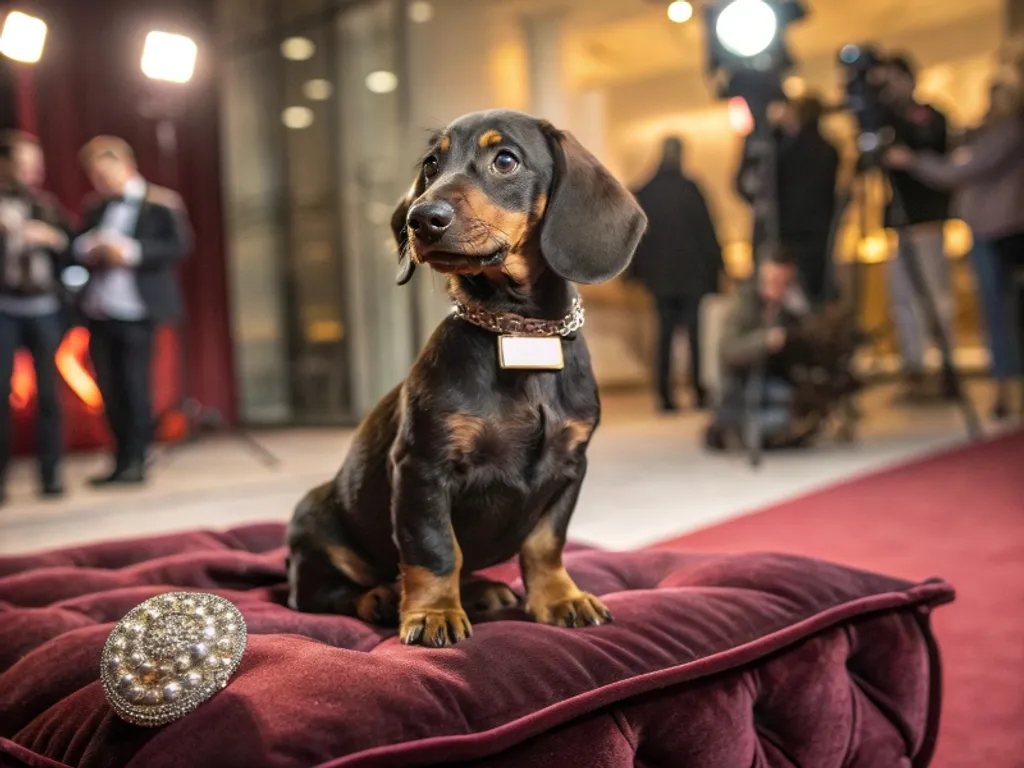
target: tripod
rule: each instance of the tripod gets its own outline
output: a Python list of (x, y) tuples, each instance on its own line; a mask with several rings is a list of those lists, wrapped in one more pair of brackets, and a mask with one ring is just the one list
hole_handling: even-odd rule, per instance
[[(758, 270), (763, 254), (775, 254), (781, 247), (778, 205), (777, 172), (777, 151), (772, 126), (768, 118), (769, 93), (765, 92), (760, 99), (748, 98), (747, 103), (754, 121), (754, 128), (750, 136), (750, 152), (756, 160), (757, 177), (753, 205), (755, 231), (760, 230), (762, 238), (753, 257), (753, 280), (757, 280)], [(755, 468), (759, 468), (763, 458), (763, 426), (760, 413), (766, 390), (766, 363), (763, 359), (752, 369), (744, 394), (744, 441), (747, 447), (749, 464)], [(762, 318), (762, 331), (767, 330), (767, 322)]]
[[(951, 393), (962, 413), (968, 437), (973, 440), (982, 435), (982, 429), (976, 410), (966, 392), (954, 362), (952, 346), (944, 327), (933, 295), (927, 283), (913, 238), (909, 236), (909, 221), (903, 201), (897, 186), (890, 182), (894, 216), (900, 233), (901, 251), (899, 258), (903, 260), (911, 286), (923, 311), (929, 334), (938, 346), (941, 356), (941, 375), (944, 387)], [(873, 175), (883, 173), (868, 155), (864, 157), (865, 162), (859, 167), (854, 182), (857, 187), (857, 197), (860, 208), (859, 225), (861, 239), (867, 234), (867, 218), (868, 184)], [(851, 288), (854, 317), (858, 316), (863, 294), (862, 267), (858, 258), (854, 266)]]

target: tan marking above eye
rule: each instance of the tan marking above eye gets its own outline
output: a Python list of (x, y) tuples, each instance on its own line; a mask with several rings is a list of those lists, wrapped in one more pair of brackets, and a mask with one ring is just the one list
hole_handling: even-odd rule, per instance
[(439, 142), (439, 148), (441, 152), (446, 152), (450, 149), (451, 139), (449, 135), (443, 135)]
[(570, 451), (574, 451), (583, 443), (589, 439), (593, 431), (593, 423), (588, 421), (573, 419), (568, 419), (564, 422), (563, 429), (563, 434), (567, 439), (567, 446)]
[(482, 134), (479, 140), (479, 146), (483, 148), (494, 146), (500, 144), (503, 140), (501, 133), (494, 129), (486, 131), (484, 134)]

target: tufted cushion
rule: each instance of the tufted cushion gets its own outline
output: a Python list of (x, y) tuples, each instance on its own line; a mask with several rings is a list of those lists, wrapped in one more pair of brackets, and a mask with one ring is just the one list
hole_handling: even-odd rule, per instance
[[(573, 631), (528, 623), (517, 611), (477, 626), (472, 640), (443, 651), (401, 646), (393, 633), (344, 617), (295, 614), (284, 606), (282, 527), (264, 524), (222, 533), (203, 532), (87, 547), (30, 557), (0, 559), (0, 762), (38, 766), (243, 767), (471, 765), (608, 768), (793, 766), (878, 768), (927, 765), (935, 740), (939, 699), (938, 661), (926, 618), (930, 608), (952, 599), (952, 589), (938, 580), (917, 585), (803, 558), (777, 555), (697, 556), (667, 551), (616, 553), (577, 549), (567, 554), (567, 567), (583, 588), (602, 596), (616, 617), (610, 626)], [(213, 590), (240, 606), (251, 632), (247, 653), (230, 685), (189, 717), (159, 729), (136, 728), (119, 720), (106, 703), (97, 677), (101, 647), (114, 622), (149, 596), (182, 588)], [(516, 568), (504, 565), (491, 573), (520, 589)]]

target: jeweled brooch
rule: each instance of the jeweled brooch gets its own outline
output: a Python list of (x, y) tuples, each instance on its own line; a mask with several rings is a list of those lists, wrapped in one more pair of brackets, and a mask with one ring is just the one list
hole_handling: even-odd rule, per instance
[(101, 662), (101, 678), (107, 699), (122, 719), (140, 726), (160, 726), (184, 717), (224, 687), (239, 665), (247, 644), (247, 630), (242, 614), (230, 601), (212, 594), (179, 592), (164, 594), (148, 599), (130, 611), (113, 629), (104, 646)]

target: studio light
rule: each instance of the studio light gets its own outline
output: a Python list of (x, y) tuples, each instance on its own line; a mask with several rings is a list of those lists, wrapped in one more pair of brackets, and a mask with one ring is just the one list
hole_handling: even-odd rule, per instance
[(151, 79), (179, 83), (187, 83), (193, 76), (198, 50), (195, 42), (186, 36), (156, 31), (147, 34), (141, 64), (143, 73)]
[(719, 14), (714, 31), (723, 47), (732, 54), (742, 57), (753, 57), (765, 52), (775, 39), (778, 32), (778, 20), (774, 10), (763, 0), (733, 0)]
[(706, 6), (707, 75), (714, 83), (720, 98), (742, 97), (771, 98), (781, 92), (782, 76), (793, 64), (786, 42), (786, 31), (791, 24), (804, 18), (807, 12), (801, 0), (719, 0)]
[(47, 32), (47, 25), (43, 20), (18, 11), (12, 11), (7, 15), (0, 38), (0, 53), (13, 60), (26, 63), (36, 63), (42, 58)]
[(690, 20), (693, 15), (693, 5), (685, 0), (676, 0), (668, 6), (667, 11), (668, 17), (672, 22), (681, 24)]

